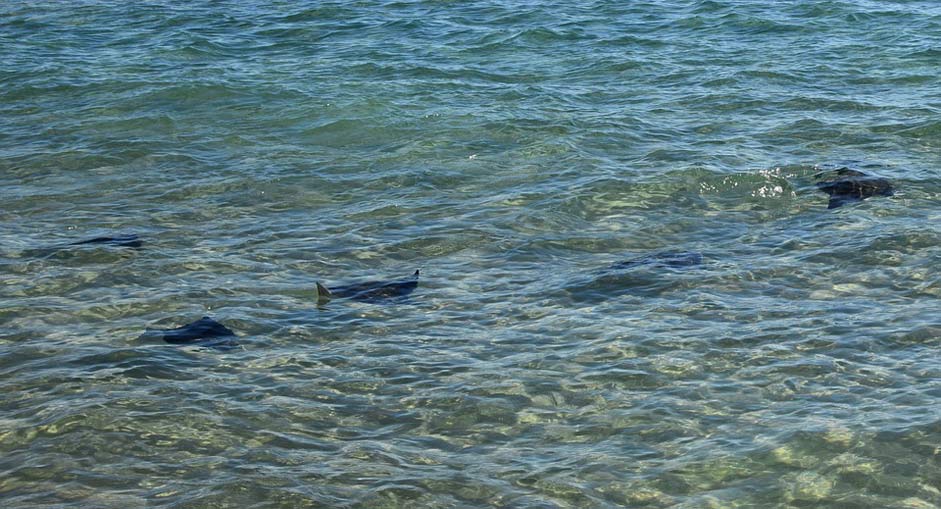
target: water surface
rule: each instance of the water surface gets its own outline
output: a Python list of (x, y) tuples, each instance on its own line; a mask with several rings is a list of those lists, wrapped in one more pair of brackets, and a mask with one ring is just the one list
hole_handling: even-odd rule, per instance
[[(941, 506), (941, 387), (938, 177), (941, 148), (941, 8), (931, 2), (598, 1), (590, 2), (413, 1), (307, 2), (13, 2), (0, 6), (0, 496), (6, 507), (493, 507), (516, 508), (629, 507), (931, 508)], [(842, 165), (892, 180), (897, 193), (830, 210), (813, 175)], [(318, 307), (315, 286), (407, 277), (418, 268), (422, 281), (408, 300), (385, 305), (338, 299)], [(138, 339), (145, 329), (177, 327), (209, 315), (239, 334), (240, 349), (184, 348)], [(667, 251), (701, 252), (703, 264), (689, 268), (646, 264), (611, 271), (617, 263)], [(139, 234), (141, 248), (69, 242), (123, 234)]]

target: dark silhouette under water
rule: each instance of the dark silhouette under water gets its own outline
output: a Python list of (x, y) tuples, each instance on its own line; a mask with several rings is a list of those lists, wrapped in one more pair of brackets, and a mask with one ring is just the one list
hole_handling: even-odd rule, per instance
[[(862, 172), (844, 167), (834, 171), (827, 177), (816, 183), (817, 188), (829, 195), (828, 209), (838, 208), (848, 203), (857, 202), (873, 196), (891, 196), (895, 193), (892, 184), (886, 179), (880, 177), (872, 176)], [(816, 174), (817, 179), (823, 177), (825, 173)]]
[(228, 348), (238, 346), (235, 333), (231, 330), (208, 316), (202, 318), (189, 324), (174, 329), (148, 329), (140, 339), (161, 339), (168, 343), (178, 345), (194, 345), (218, 348)]
[(98, 244), (102, 244), (123, 247), (139, 248), (144, 244), (136, 234), (125, 234), (127, 235), (109, 236), (104, 236), (75, 242), (68, 244), (75, 246), (79, 245)]
[(614, 264), (611, 268), (616, 269), (628, 269), (641, 266), (647, 266), (663, 268), (679, 268), (697, 266), (703, 264), (703, 257), (702, 253), (691, 251), (664, 251), (653, 253), (629, 260)]
[(417, 288), (420, 271), (416, 270), (412, 275), (402, 280), (390, 281), (369, 281), (353, 284), (338, 286), (329, 289), (320, 283), (317, 283), (318, 302), (326, 302), (334, 298), (347, 298), (360, 301), (376, 303), (406, 296), (413, 292)]

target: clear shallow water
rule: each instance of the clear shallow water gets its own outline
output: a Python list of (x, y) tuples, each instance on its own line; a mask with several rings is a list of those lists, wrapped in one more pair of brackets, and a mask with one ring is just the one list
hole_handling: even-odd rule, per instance
[[(0, 415), (0, 497), (8, 507), (941, 507), (941, 381), (937, 220), (941, 139), (941, 8), (929, 2), (685, 2), (587, 2), (563, 7), (547, 2), (168, 3), (13, 3), (0, 6)], [(831, 210), (813, 184), (818, 169), (844, 165), (892, 179), (897, 194)], [(421, 268), (421, 285), (406, 303), (384, 306), (338, 300), (317, 308), (315, 284), (402, 277)], [(137, 341), (145, 328), (181, 326), (208, 313), (238, 333), (244, 349), (224, 352)], [(705, 264), (691, 269), (652, 267), (605, 273), (611, 264), (665, 250), (702, 251)], [(133, 231), (146, 242), (141, 250), (96, 246), (55, 249), (72, 241)]]

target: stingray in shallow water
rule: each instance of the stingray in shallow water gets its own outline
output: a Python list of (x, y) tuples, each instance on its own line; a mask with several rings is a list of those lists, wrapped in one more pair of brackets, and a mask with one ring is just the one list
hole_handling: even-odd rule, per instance
[(170, 344), (206, 346), (216, 348), (229, 348), (238, 346), (235, 333), (210, 317), (206, 316), (194, 322), (174, 329), (147, 329), (140, 339), (161, 339)]
[(816, 183), (817, 188), (829, 195), (828, 209), (837, 208), (847, 203), (860, 201), (873, 196), (891, 196), (895, 193), (892, 184), (886, 179), (866, 174), (862, 172), (844, 167), (831, 172), (829, 176), (824, 173), (817, 174), (815, 178), (824, 178)]
[(347, 298), (373, 303), (406, 296), (415, 290), (418, 286), (419, 270), (416, 270), (412, 275), (405, 279), (393, 281), (371, 281), (334, 287), (329, 289), (320, 283), (317, 283), (318, 302), (326, 302), (333, 298)]
[(692, 271), (699, 273), (706, 257), (700, 251), (664, 250), (645, 254), (601, 268), (578, 277), (564, 288), (574, 302), (590, 303), (601, 302), (623, 295), (631, 295), (641, 297), (655, 297), (667, 292), (694, 284), (699, 275), (687, 275), (680, 272)]
[(690, 251), (662, 251), (614, 264), (611, 268), (616, 269), (627, 269), (642, 266), (649, 266), (659, 268), (679, 268), (703, 265), (703, 257), (702, 253)]
[(124, 234), (126, 235), (110, 236), (103, 236), (71, 243), (68, 245), (77, 245), (100, 244), (124, 247), (130, 247), (137, 248), (141, 247), (143, 243), (136, 234)]
[(72, 252), (76, 250), (76, 247), (82, 248), (87, 246), (91, 247), (106, 246), (127, 247), (136, 249), (141, 247), (144, 244), (136, 234), (124, 234), (115, 236), (105, 236), (92, 238), (55, 246), (29, 249), (22, 252), (22, 257), (37, 258), (48, 258), (54, 256), (70, 256)]

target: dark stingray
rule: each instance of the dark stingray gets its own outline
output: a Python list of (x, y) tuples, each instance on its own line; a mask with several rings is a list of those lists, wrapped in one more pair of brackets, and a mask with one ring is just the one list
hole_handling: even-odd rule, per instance
[(565, 287), (566, 292), (574, 302), (589, 303), (603, 302), (612, 298), (627, 295), (642, 297), (655, 297), (667, 292), (686, 287), (694, 283), (696, 276), (679, 274), (684, 271), (697, 271), (704, 263), (705, 256), (699, 251), (663, 250), (649, 253), (616, 263), (588, 273), (576, 279)]
[[(886, 179), (869, 175), (862, 172), (844, 167), (836, 170), (826, 177), (816, 183), (817, 188), (830, 196), (828, 209), (837, 208), (847, 203), (860, 201), (873, 196), (891, 196), (895, 193), (892, 184)], [(820, 179), (827, 174), (821, 173), (815, 177)]]
[(614, 264), (611, 268), (616, 269), (627, 269), (642, 266), (648, 266), (658, 268), (680, 268), (698, 266), (703, 264), (703, 256), (701, 252), (681, 251), (662, 251)]
[(354, 284), (339, 286), (330, 289), (317, 282), (318, 302), (325, 302), (333, 298), (348, 298), (361, 301), (375, 303), (406, 296), (413, 292), (418, 287), (419, 270), (416, 270), (412, 275), (405, 279), (394, 281), (370, 281)]
[(136, 234), (127, 234), (112, 237), (106, 236), (89, 239), (71, 243), (68, 245), (76, 245), (99, 244), (137, 248), (141, 247), (143, 243)]
[(125, 247), (137, 249), (144, 244), (136, 234), (124, 234), (115, 236), (104, 236), (63, 244), (57, 246), (43, 247), (30, 249), (23, 251), (22, 256), (28, 258), (49, 258), (54, 256), (59, 257), (67, 257), (72, 256), (72, 252), (76, 250), (76, 247), (93, 247), (108, 246)]
[(148, 329), (140, 339), (161, 339), (171, 344), (205, 346), (224, 349), (238, 346), (235, 333), (223, 325), (209, 317), (204, 317), (194, 322), (174, 329)]

